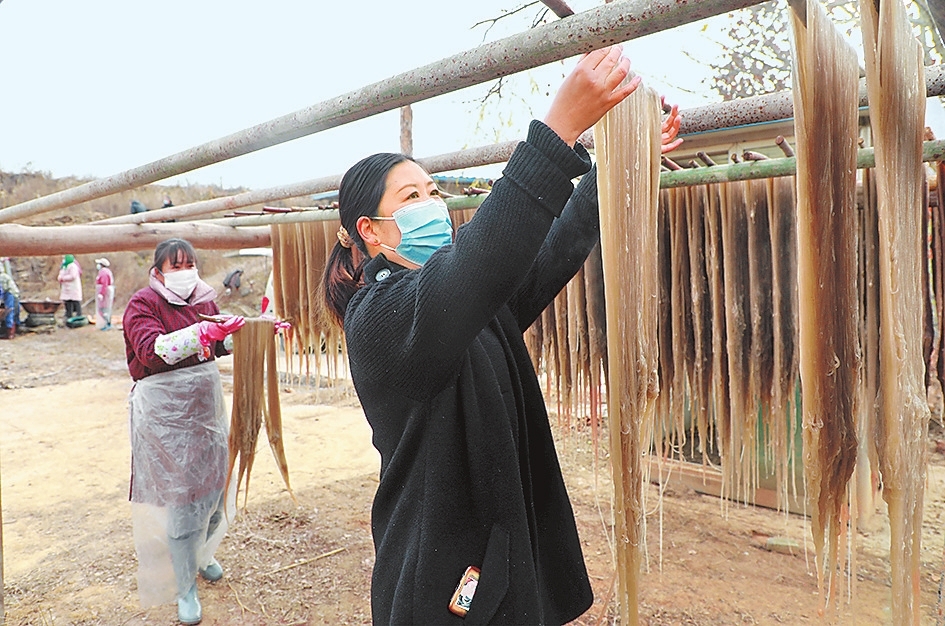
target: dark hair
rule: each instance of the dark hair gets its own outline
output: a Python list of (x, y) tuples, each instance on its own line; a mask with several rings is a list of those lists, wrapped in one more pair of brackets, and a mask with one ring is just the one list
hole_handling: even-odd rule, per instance
[(197, 258), (195, 249), (189, 241), (179, 238), (172, 238), (161, 242), (156, 246), (153, 263), (151, 267), (160, 271), (163, 266), (165, 261), (169, 260), (173, 263), (182, 257), (186, 261), (196, 263)]
[(342, 178), (339, 188), (339, 211), (341, 226), (347, 231), (352, 243), (349, 249), (338, 243), (333, 247), (324, 272), (322, 282), (325, 304), (329, 318), (341, 327), (347, 306), (353, 294), (363, 285), (361, 273), (363, 264), (367, 257), (367, 249), (357, 230), (358, 219), (363, 216), (373, 217), (377, 215), (378, 207), (386, 189), (388, 174), (393, 167), (405, 161), (415, 161), (410, 157), (397, 153), (379, 153), (364, 158), (348, 169)]

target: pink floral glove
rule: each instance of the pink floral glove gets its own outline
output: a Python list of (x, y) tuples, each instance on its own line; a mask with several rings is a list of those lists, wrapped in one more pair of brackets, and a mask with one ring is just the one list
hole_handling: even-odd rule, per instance
[(198, 323), (198, 338), (202, 346), (208, 346), (215, 341), (221, 341), (231, 334), (240, 329), (245, 323), (244, 317), (240, 316), (232, 316), (221, 322), (202, 321)]

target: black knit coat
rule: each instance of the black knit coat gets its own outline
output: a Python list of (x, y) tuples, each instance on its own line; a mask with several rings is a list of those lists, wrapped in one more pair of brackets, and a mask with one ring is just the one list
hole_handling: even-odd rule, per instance
[[(381, 458), (380, 481), (371, 512), (376, 558), (372, 579), (372, 612), (374, 624), (563, 624), (586, 612), (593, 600), (571, 506), (558, 463), (541, 389), (521, 335), (578, 270), (599, 238), (596, 171), (584, 177), (575, 190), (572, 179), (589, 171), (591, 161), (582, 146), (571, 148), (546, 126), (535, 120), (475, 217), (459, 230), (454, 243), (438, 250), (421, 269), (407, 270), (378, 255), (365, 264), (365, 284), (348, 303), (344, 323), (352, 377)], [(479, 567), (482, 577), (465, 620), (448, 611), (449, 602), (467, 566)]]

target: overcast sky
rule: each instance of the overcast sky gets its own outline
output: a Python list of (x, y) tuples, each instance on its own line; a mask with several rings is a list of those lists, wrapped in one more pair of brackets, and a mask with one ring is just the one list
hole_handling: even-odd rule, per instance
[[(536, 10), (502, 21), (490, 32), (473, 25), (521, 5), (511, 0), (482, 0), (460, 3), (447, 0), (359, 1), (270, 0), (264, 3), (239, 0), (163, 0), (157, 3), (126, 0), (4, 0), (0, 5), (0, 58), (3, 62), (0, 104), (0, 170), (15, 172), (30, 169), (60, 176), (103, 177), (126, 170), (300, 109), (446, 57), (525, 30)], [(375, 151), (399, 151), (399, 113), (395, 111), (181, 175), (174, 182), (208, 183), (257, 189), (340, 173), (359, 158)], [(428, 156), (523, 136), (530, 118), (544, 115), (550, 91), (573, 65), (573, 58), (517, 79), (501, 106), (479, 107), (485, 87), (473, 88), (414, 105), (414, 154)], [(660, 82), (669, 77), (690, 92), (704, 91), (697, 73), (674, 66), (686, 58), (667, 51), (670, 34), (660, 34), (635, 42), (627, 54), (647, 82), (686, 107), (703, 100)], [(597, 0), (569, 0), (577, 12), (599, 5)]]
[[(335, 97), (398, 74), (526, 30), (537, 12), (534, 7), (501, 21), (490, 31), (473, 25), (521, 6), (520, 0), (404, 0), (397, 2), (374, 0), (269, 0), (264, 3), (241, 0), (84, 0), (3, 0), (0, 4), (0, 169), (45, 171), (57, 176), (103, 177), (133, 168)], [(524, 136), (530, 119), (543, 117), (555, 88), (574, 63), (574, 58), (516, 76), (504, 89), (506, 97), (483, 108), (480, 103), (488, 84), (414, 104), (414, 155), (429, 156)], [(368, 153), (399, 150), (399, 111), (393, 111), (165, 180), (259, 189), (337, 174)], [(685, 108), (719, 100), (705, 85), (706, 69), (689, 58), (712, 59), (726, 16), (704, 23), (691, 24), (626, 43), (624, 51), (646, 83)], [(602, 0), (567, 0), (577, 13), (601, 4)], [(487, 170), (468, 170), (462, 174), (494, 175), (501, 166)]]

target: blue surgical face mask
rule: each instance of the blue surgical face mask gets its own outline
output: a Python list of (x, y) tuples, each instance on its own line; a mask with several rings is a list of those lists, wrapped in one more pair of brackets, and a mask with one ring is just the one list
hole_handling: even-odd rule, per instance
[(431, 197), (431, 199), (406, 206), (393, 212), (392, 217), (375, 217), (371, 219), (394, 221), (401, 232), (401, 242), (395, 249), (382, 243), (379, 246), (395, 252), (408, 261), (422, 266), (436, 250), (452, 242), (452, 225), (447, 207), (441, 199)]

